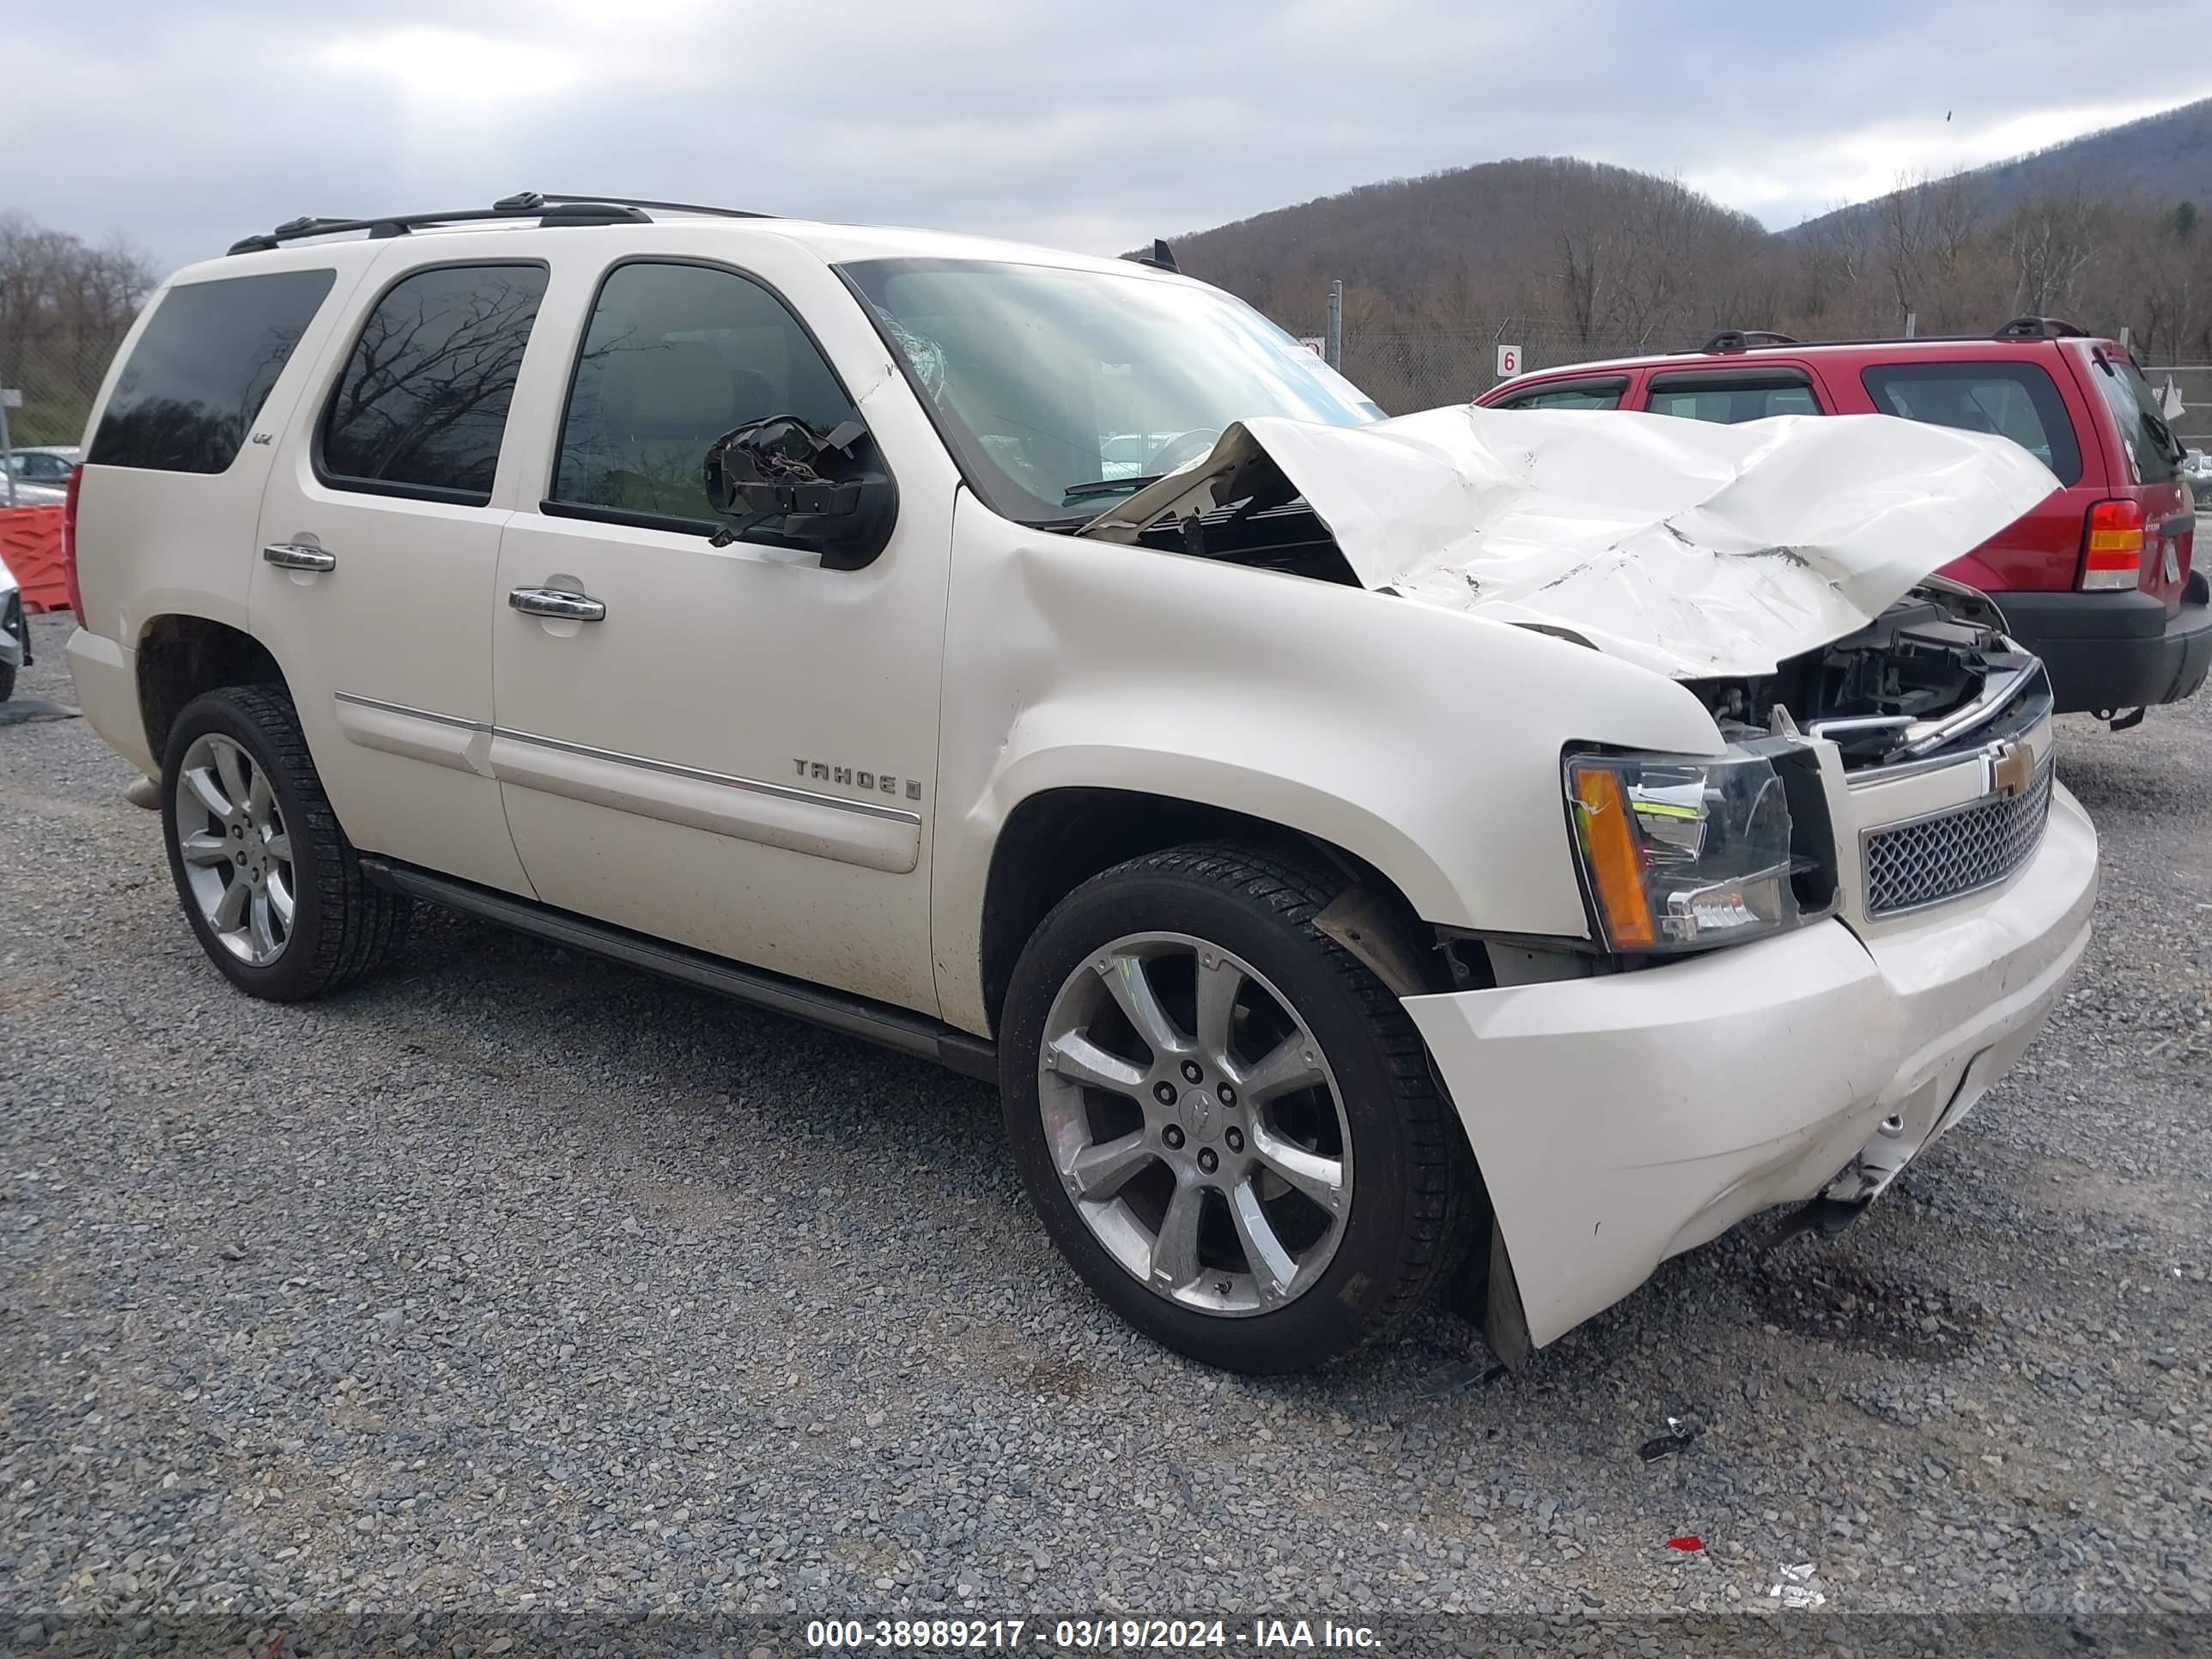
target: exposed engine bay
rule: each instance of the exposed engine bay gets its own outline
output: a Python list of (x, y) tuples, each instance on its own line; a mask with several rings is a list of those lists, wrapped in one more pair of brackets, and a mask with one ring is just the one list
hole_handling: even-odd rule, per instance
[(1985, 744), (2028, 728), (2049, 711), (2052, 699), (2038, 659), (2016, 648), (1996, 628), (1994, 611), (1980, 595), (1948, 583), (1917, 587), (1867, 626), (1816, 650), (1784, 661), (1771, 676), (1689, 682), (1726, 737), (1735, 742), (1795, 728), (1836, 742), (1848, 770), (1936, 756), (1960, 744)]
[(1361, 585), (1328, 527), (1306, 502), (1289, 500), (1287, 485), (1280, 485), (1212, 511), (1164, 517), (1138, 534), (1138, 544), (1263, 568), (1275, 569), (1353, 586)]

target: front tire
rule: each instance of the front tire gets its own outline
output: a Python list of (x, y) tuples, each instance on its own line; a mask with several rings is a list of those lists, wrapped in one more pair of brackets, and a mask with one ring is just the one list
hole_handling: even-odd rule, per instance
[(178, 715), (167, 744), (161, 787), (164, 834), (172, 872), (187, 918), (208, 957), (238, 988), (263, 1000), (286, 1002), (320, 997), (376, 969), (403, 944), (410, 902), (369, 884), (320, 784), (289, 696), (278, 686), (227, 687), (196, 698)]
[(1390, 1332), (1431, 1302), (1438, 1280), (1456, 1261), (1468, 1188), (1463, 1140), (1431, 1075), (1423, 1044), (1396, 997), (1312, 921), (1344, 878), (1318, 864), (1239, 844), (1204, 844), (1146, 854), (1097, 876), (1055, 906), (1024, 950), (1007, 998), (1000, 1039), (1002, 1097), (1016, 1165), (1057, 1247), (1091, 1287), (1131, 1323), (1170, 1347), (1209, 1364), (1255, 1374), (1307, 1368)]

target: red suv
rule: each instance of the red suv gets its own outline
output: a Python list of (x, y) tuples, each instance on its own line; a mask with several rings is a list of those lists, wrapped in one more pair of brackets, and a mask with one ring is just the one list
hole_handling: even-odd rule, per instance
[(1990, 336), (1806, 343), (1774, 333), (1724, 331), (1698, 353), (1584, 363), (1520, 375), (1475, 399), (1483, 407), (1640, 410), (1729, 423), (1785, 414), (1880, 413), (2013, 438), (2048, 465), (2065, 488), (1970, 554), (1944, 568), (1944, 574), (1985, 591), (1998, 602), (2012, 634), (2046, 662), (2060, 712), (2093, 711), (2131, 726), (2147, 705), (2178, 702), (2197, 691), (2212, 661), (2212, 607), (2205, 575), (2192, 569), (2195, 507), (2179, 469), (2184, 451), (2161, 418), (2152, 391), (2126, 349), (2051, 319), (2023, 317)]

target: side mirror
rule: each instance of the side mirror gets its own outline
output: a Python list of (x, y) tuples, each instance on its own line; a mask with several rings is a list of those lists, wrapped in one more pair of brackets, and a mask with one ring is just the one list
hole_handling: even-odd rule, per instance
[(824, 569), (856, 569), (871, 562), (886, 545), (896, 516), (896, 485), (881, 465), (873, 440), (861, 422), (848, 420), (826, 434), (796, 416), (781, 416), (746, 423), (726, 433), (708, 448), (704, 463), (706, 494), (716, 514), (732, 521), (716, 533), (712, 544), (723, 546), (756, 527), (781, 519), (778, 532), (786, 541), (819, 551)]

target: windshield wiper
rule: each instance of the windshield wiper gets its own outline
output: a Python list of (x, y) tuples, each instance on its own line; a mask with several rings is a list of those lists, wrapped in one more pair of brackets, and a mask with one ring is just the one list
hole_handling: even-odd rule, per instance
[(1123, 492), (1132, 492), (1154, 483), (1165, 475), (1134, 475), (1127, 477), (1091, 481), (1070, 485), (1063, 490), (1063, 505), (1071, 504), (1078, 501)]

